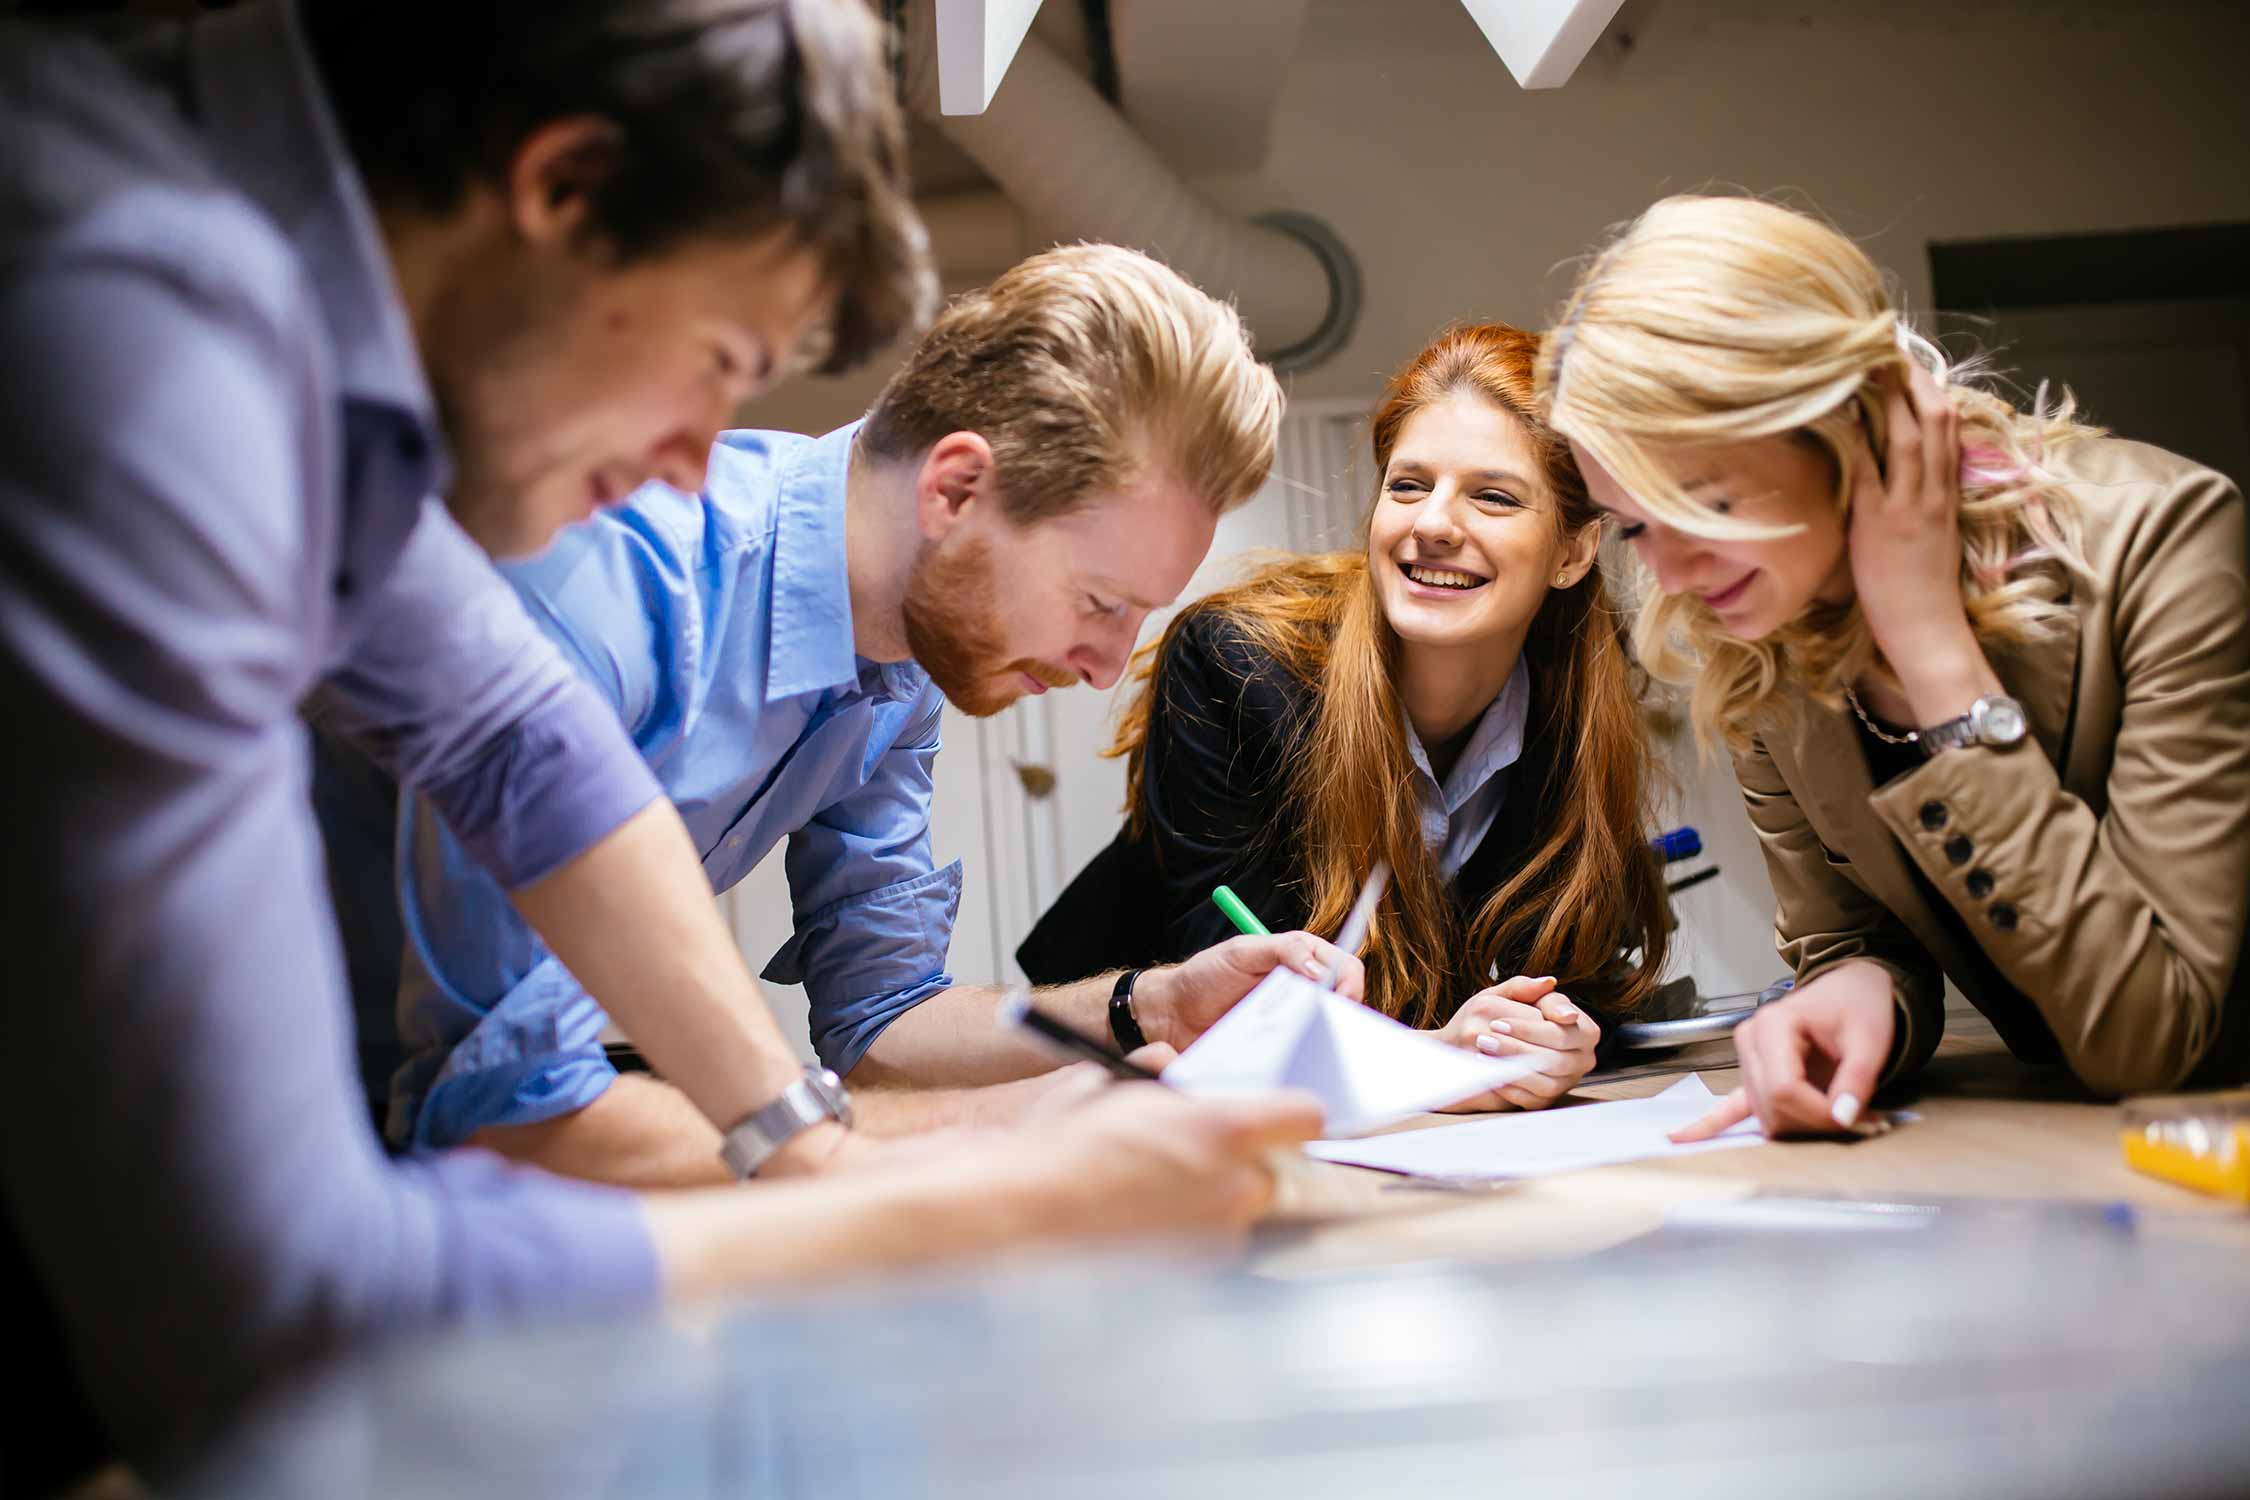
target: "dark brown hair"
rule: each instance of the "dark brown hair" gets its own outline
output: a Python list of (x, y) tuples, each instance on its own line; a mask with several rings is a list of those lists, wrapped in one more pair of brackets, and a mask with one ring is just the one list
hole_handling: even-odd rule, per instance
[(695, 238), (753, 239), (778, 228), (823, 259), (837, 302), (820, 369), (850, 369), (927, 319), (937, 299), (926, 234), (909, 198), (903, 118), (893, 91), (879, 27), (861, 5), (830, 0), (558, 0), (464, 5), (448, 0), (304, 0), (302, 23), (326, 92), (356, 166), (376, 197), (400, 195), (431, 214), (451, 212), (474, 182), (499, 180), (524, 139), (551, 121), (585, 115), (609, 122), (615, 135), (591, 190), (594, 231), (622, 263), (659, 255)]

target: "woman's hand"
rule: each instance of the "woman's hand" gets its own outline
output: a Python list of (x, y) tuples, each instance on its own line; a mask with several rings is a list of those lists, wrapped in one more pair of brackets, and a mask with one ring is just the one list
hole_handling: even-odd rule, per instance
[(1887, 463), (1879, 469), (1871, 447), (1863, 440), (1854, 467), (1848, 557), (1857, 598), (1884, 659), (1899, 680), (1919, 725), (1931, 725), (1966, 714), (1977, 698), (2002, 690), (1973, 634), (1961, 593), (1962, 549), (1959, 526), (1961, 446), (1955, 407), (1940, 383), (1917, 363), (1911, 363), (1907, 381), (1886, 387)]
[(1895, 1004), (1890, 972), (1873, 963), (1851, 962), (1828, 971), (1785, 998), (1760, 1008), (1733, 1031), (1742, 1083), (1711, 1113), (1671, 1135), (1680, 1144), (1707, 1139), (1755, 1113), (1768, 1137), (1841, 1134), (1853, 1127), (1878, 1083), (1895, 1031)]
[(1597, 1023), (1557, 990), (1555, 979), (1517, 976), (1485, 990), (1466, 1000), (1448, 1024), (1432, 1033), (1445, 1042), (1490, 1056), (1521, 1056), (1534, 1060), (1536, 1071), (1498, 1089), (1451, 1106), (1446, 1112), (1474, 1112), (1505, 1108), (1540, 1109), (1566, 1093), (1591, 1070), (1600, 1033)]

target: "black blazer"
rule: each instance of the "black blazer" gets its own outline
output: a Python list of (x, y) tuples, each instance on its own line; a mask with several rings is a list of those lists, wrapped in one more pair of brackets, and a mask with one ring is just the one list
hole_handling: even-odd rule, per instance
[[(1247, 640), (1239, 626), (1215, 610), (1191, 615), (1158, 665), (1144, 763), (1148, 830), (1137, 840), (1122, 832), (1071, 882), (1016, 952), (1034, 983), (1065, 983), (1105, 970), (1177, 961), (1236, 932), (1209, 897), (1224, 883), (1275, 933), (1305, 926), (1307, 915), (1301, 821), (1288, 802), (1284, 774), (1310, 726), (1312, 691)], [(1535, 681), (1532, 717), (1501, 808), (1490, 830), (1453, 879), (1450, 893), (1465, 919), (1522, 866), (1566, 766), (1567, 744), (1541, 716)], [(1463, 963), (1440, 1002), (1443, 1016), (1493, 980)], [(1586, 976), (1558, 976), (1566, 993), (1580, 1001)], [(1608, 1020), (1597, 1002), (1587, 1007), (1607, 1032)]]

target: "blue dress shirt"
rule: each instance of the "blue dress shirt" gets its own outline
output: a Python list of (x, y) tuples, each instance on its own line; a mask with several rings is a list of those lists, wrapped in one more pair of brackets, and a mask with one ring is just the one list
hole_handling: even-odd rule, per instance
[[(503, 569), (541, 625), (617, 713), (684, 818), (715, 890), (731, 888), (785, 838), (795, 933), (764, 971), (769, 980), (807, 985), (815, 1050), (829, 1067), (848, 1074), (882, 1030), (908, 1008), (954, 983), (944, 968), (961, 889), (961, 866), (933, 867), (928, 819), (943, 697), (916, 664), (872, 664), (854, 654), (845, 547), (844, 493), (855, 424), (817, 439), (779, 432), (731, 431), (715, 446), (702, 496), (646, 485), (622, 506), (565, 536), (542, 557)], [(426, 1147), (458, 1144), (483, 1126), (529, 1123), (588, 1105), (616, 1076), (599, 1042), (607, 1016), (513, 910), (503, 891), (424, 802), (402, 808), (398, 890), (406, 941), (397, 1010), (408, 1059), (393, 1090), (392, 1138)]]
[(469, 1158), (393, 1165), (382, 1153), (351, 1066), (351, 1014), (308, 787), (301, 703), (319, 691), (332, 721), (444, 809), (469, 848), (514, 884), (564, 863), (657, 795), (634, 749), (431, 495), (447, 473), (439, 426), (380, 235), (288, 8), (254, 3), (144, 37), (126, 54), (45, 29), (0, 23), (0, 704), (0, 946), (10, 1079), (0, 1094), (0, 1237), (18, 1237), (33, 1277), (0, 1287), (14, 1331), (18, 1298), (49, 1309), (69, 1359), (24, 1353), (45, 1383), (82, 1377), (110, 1432), (143, 1464), (178, 1457), (257, 1393), (329, 1349), (434, 1323), (527, 1310), (646, 1304), (658, 1293), (653, 1244), (631, 1196)]

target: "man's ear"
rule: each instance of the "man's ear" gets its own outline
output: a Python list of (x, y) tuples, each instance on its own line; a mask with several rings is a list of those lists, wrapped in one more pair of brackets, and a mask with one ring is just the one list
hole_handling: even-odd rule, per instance
[(924, 455), (917, 472), (914, 492), (917, 524), (923, 538), (937, 542), (964, 519), (977, 503), (993, 501), (996, 479), (993, 454), (988, 442), (978, 433), (958, 430), (939, 439)]
[(595, 116), (575, 116), (549, 121), (522, 139), (509, 163), (504, 187), (508, 219), (517, 234), (534, 245), (566, 244), (582, 236), (592, 222), (596, 192), (618, 166), (620, 137), (612, 123)]

